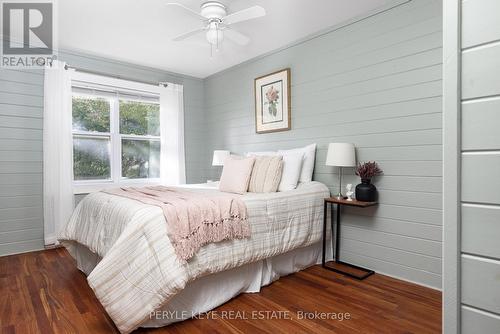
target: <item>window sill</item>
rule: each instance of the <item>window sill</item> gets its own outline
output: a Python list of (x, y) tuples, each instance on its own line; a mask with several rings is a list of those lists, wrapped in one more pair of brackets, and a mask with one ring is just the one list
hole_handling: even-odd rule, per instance
[(87, 194), (107, 189), (122, 187), (127, 187), (131, 186), (138, 187), (157, 185), (161, 184), (160, 179), (150, 179), (146, 180), (142, 179), (138, 179), (134, 180), (126, 180), (119, 182), (106, 181), (100, 182), (94, 182), (90, 181), (84, 182), (75, 182), (73, 185), (73, 194), (78, 195)]

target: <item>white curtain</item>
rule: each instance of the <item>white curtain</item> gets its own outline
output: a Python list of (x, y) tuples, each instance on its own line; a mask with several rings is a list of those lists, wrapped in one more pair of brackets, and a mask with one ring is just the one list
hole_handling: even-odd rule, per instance
[(66, 70), (64, 62), (53, 61), (52, 66), (45, 68), (44, 79), (44, 103), (43, 126), (43, 190), (44, 212), (44, 239), (46, 245), (56, 243), (56, 238), (59, 231), (68, 221), (74, 208), (74, 200), (72, 184), (73, 180), (72, 139), (71, 69)]
[(183, 86), (170, 83), (165, 87), (160, 84), (160, 99), (161, 153), (161, 170), (160, 175), (162, 183), (169, 185), (183, 184), (186, 182), (185, 167), (184, 132), (184, 117), (183, 94)]

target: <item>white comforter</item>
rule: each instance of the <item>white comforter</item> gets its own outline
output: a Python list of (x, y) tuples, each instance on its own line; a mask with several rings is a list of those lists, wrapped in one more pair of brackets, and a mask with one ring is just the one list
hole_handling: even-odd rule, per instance
[[(166, 223), (161, 209), (126, 198), (100, 193), (90, 194), (78, 205), (67, 225), (58, 238), (71, 250), (72, 244), (63, 241), (77, 242), (86, 246), (93, 252), (99, 255), (102, 259), (88, 277), (89, 284), (108, 313), (122, 333), (128, 333), (137, 328), (150, 317), (151, 312), (159, 308), (185, 287), (188, 282), (209, 274), (219, 272), (287, 252), (293, 249), (310, 245), (320, 240), (322, 228), (322, 207), (324, 198), (329, 196), (328, 188), (318, 181), (299, 185), (296, 190), (269, 194), (248, 194), (242, 196), (248, 211), (248, 217), (251, 228), (251, 237), (247, 239), (233, 240), (210, 244), (202, 247), (194, 257), (186, 263), (179, 261), (167, 236)], [(218, 191), (214, 190), (193, 188), (193, 191)]]

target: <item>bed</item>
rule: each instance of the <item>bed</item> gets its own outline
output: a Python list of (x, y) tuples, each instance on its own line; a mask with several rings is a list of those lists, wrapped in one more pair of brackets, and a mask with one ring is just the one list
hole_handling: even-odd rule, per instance
[[(70, 221), (60, 234), (59, 239), (77, 261), (78, 268), (87, 275), (89, 284), (121, 333), (128, 333), (139, 327), (157, 327), (180, 321), (211, 310), (243, 292), (256, 292), (280, 277), (303, 269), (317, 263), (320, 258), (323, 210), (323, 199), (329, 196), (329, 190), (324, 184), (314, 181), (299, 184), (296, 190), (264, 194), (248, 193), (240, 196), (246, 205), (251, 232), (251, 238), (229, 240), (205, 245), (187, 262), (179, 261), (167, 236), (165, 219), (161, 209), (138, 201), (101, 192), (88, 195), (77, 206)], [(219, 192), (216, 188), (205, 185), (191, 185), (182, 188), (197, 192)]]

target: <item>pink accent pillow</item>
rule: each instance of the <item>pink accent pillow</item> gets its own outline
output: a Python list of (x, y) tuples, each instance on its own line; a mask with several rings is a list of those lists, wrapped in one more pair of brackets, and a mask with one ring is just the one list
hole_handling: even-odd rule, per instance
[(243, 194), (247, 192), (250, 179), (253, 167), (255, 161), (255, 157), (250, 157), (244, 158), (231, 156), (225, 160), (225, 161), (219, 186), (219, 191), (241, 194)]

